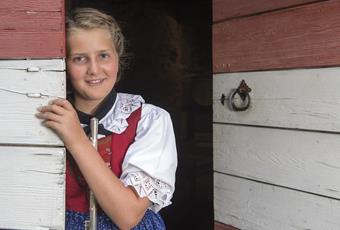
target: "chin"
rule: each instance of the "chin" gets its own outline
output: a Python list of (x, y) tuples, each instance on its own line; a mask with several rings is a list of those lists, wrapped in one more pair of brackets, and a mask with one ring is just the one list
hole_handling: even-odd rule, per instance
[(103, 93), (103, 91), (100, 92), (100, 93), (89, 95), (91, 100), (102, 100), (109, 94), (107, 93)]

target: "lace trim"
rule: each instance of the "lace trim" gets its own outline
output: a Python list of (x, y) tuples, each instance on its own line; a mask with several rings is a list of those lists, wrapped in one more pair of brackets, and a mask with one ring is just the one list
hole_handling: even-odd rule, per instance
[(128, 124), (126, 120), (130, 115), (133, 112), (138, 109), (141, 105), (141, 104), (145, 102), (143, 98), (141, 96), (122, 93), (117, 93), (117, 98), (115, 104), (111, 110), (108, 113), (99, 123), (103, 124), (104, 128), (114, 133), (120, 134), (125, 131), (125, 130), (128, 126)]
[(152, 202), (152, 206), (149, 208), (156, 212), (158, 212), (162, 208), (167, 206), (171, 204), (172, 193), (169, 185), (157, 179), (155, 179), (142, 172), (134, 172), (136, 173), (131, 173), (127, 175), (127, 177), (123, 179), (124, 186), (133, 186), (136, 191), (140, 197), (147, 197)]

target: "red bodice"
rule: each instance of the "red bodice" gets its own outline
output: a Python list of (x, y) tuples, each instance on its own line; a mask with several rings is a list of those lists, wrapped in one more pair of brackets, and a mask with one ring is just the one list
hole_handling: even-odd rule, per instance
[[(117, 177), (120, 177), (122, 170), (122, 163), (128, 148), (134, 140), (136, 134), (137, 124), (140, 119), (141, 115), (141, 108), (140, 108), (131, 114), (127, 120), (128, 126), (124, 132), (120, 134), (116, 134), (114, 133), (98, 140), (98, 151), (103, 159), (112, 170)], [(86, 212), (89, 210), (88, 197), (88, 187), (79, 169), (73, 159), (69, 155), (67, 159), (66, 166), (66, 210), (81, 212)]]

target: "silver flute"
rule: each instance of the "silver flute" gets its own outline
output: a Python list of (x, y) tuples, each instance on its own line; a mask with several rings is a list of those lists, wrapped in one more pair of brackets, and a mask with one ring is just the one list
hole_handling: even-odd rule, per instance
[[(89, 221), (86, 221), (85, 224), (85, 229), (88, 230), (96, 230), (97, 226), (97, 213), (96, 200), (94, 194), (92, 190), (90, 190), (89, 199), (89, 209), (90, 217)], [(90, 125), (91, 133), (90, 137), (92, 144), (97, 151), (98, 148), (97, 136), (98, 134), (98, 119), (94, 117), (90, 119)]]

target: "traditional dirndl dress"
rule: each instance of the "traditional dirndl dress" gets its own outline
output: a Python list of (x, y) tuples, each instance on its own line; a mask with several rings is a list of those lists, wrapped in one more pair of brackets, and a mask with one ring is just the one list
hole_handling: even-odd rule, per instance
[[(161, 230), (166, 229), (163, 221), (160, 215), (148, 209), (139, 224), (131, 229), (136, 230)], [(70, 211), (66, 211), (66, 230), (85, 230), (85, 222), (89, 220), (89, 213), (85, 213)], [(100, 212), (97, 216), (97, 229), (100, 230), (119, 230), (119, 229), (104, 212)]]
[[(170, 204), (170, 200), (174, 190), (174, 176), (177, 164), (176, 150), (173, 146), (168, 150), (163, 151), (170, 148), (160, 148), (158, 146), (166, 143), (159, 143), (155, 146), (149, 143), (145, 143), (145, 137), (152, 138), (151, 142), (155, 141), (154, 132), (160, 129), (156, 135), (160, 135), (169, 124), (163, 124), (164, 122), (169, 123), (169, 118), (164, 118), (164, 112), (160, 108), (153, 106), (143, 106), (143, 99), (139, 96), (117, 93), (114, 98), (115, 99), (110, 105), (110, 100), (106, 100), (102, 109), (101, 116), (99, 112), (99, 133), (103, 132), (98, 141), (98, 152), (106, 163), (117, 177), (121, 179), (125, 186), (133, 186), (140, 197), (148, 197), (152, 204), (145, 214), (141, 221), (132, 229), (137, 230), (160, 230), (165, 229), (165, 225), (159, 213), (159, 209)], [(88, 201), (89, 189), (86, 182), (72, 157), (68, 154), (66, 165), (66, 230), (85, 230), (86, 223), (89, 219), (89, 205)], [(104, 212), (99, 207), (97, 213), (97, 229), (102, 230), (119, 229)], [(170, 122), (170, 127), (165, 129), (166, 135), (160, 138), (160, 142), (165, 142), (175, 145), (171, 121)], [(78, 116), (85, 131), (89, 120), (89, 116), (78, 111)], [(147, 156), (151, 162), (142, 162), (138, 160), (145, 151), (141, 151), (146, 147), (149, 147)], [(173, 179), (170, 183), (166, 179), (169, 175), (162, 177), (162, 173), (170, 174)], [(123, 126), (112, 125), (118, 118)], [(169, 156), (172, 160), (169, 167), (163, 167), (165, 163), (169, 165)], [(156, 159), (159, 165), (155, 168), (150, 166), (155, 164)], [(151, 127), (155, 125), (164, 127)], [(143, 114), (143, 107), (146, 111)]]

